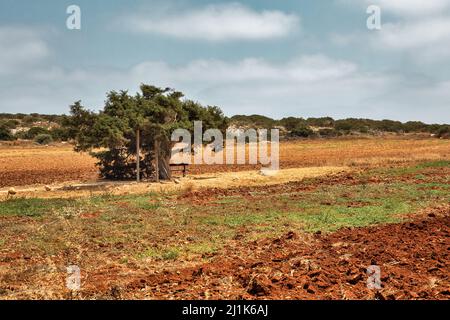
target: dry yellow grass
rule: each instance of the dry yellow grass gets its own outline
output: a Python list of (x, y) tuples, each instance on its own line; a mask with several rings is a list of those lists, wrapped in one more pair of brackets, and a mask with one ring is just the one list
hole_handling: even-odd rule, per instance
[[(14, 198), (71, 198), (88, 197), (94, 195), (99, 195), (107, 193), (111, 195), (142, 194), (152, 192), (174, 192), (179, 191), (190, 192), (196, 190), (210, 188), (217, 188), (224, 189), (232, 187), (249, 186), (266, 186), (287, 183), (293, 181), (300, 181), (306, 178), (310, 178), (350, 171), (350, 167), (332, 167), (327, 166), (323, 167), (295, 168), (286, 169), (282, 169), (269, 176), (263, 175), (257, 170), (221, 173), (213, 174), (203, 174), (182, 178), (177, 183), (173, 182), (155, 183), (137, 183), (133, 182), (127, 183), (113, 183), (106, 185), (102, 185), (98, 188), (74, 190), (63, 190), (64, 184), (53, 185), (53, 190), (47, 192), (44, 187), (27, 187), (17, 188), (17, 194)], [(7, 189), (0, 190), (0, 201), (7, 198)]]
[[(350, 166), (380, 166), (394, 164), (403, 164), (420, 161), (439, 160), (450, 160), (450, 140), (429, 138), (393, 137), (374, 137), (368, 138), (317, 140), (305, 140), (284, 142), (280, 143), (280, 165), (281, 169), (327, 166), (333, 167)], [(0, 147), (0, 187), (52, 184), (70, 181), (80, 181), (97, 180), (97, 171), (95, 164), (96, 160), (86, 154), (75, 153), (70, 145), (51, 147)], [(190, 175), (209, 173), (248, 171), (258, 169), (260, 166), (248, 165), (192, 165), (190, 169)]]

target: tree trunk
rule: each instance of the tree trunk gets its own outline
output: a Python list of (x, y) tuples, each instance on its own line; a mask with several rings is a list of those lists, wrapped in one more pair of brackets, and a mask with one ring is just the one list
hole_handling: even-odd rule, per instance
[(159, 182), (160, 173), (159, 172), (159, 167), (160, 149), (160, 141), (156, 139), (155, 142), (155, 166), (156, 182)]
[(136, 131), (136, 181), (139, 182), (140, 182), (140, 131), (138, 128)]
[(172, 178), (170, 166), (170, 156), (166, 157), (159, 157), (159, 175), (161, 179), (166, 180), (171, 180)]
[[(171, 153), (171, 149), (169, 146), (169, 150), (165, 150), (166, 146), (165, 142), (161, 143), (159, 139), (155, 139), (155, 169), (157, 173), (156, 176), (156, 180), (159, 181), (159, 179), (164, 180), (171, 180), (172, 178), (170, 165)], [(160, 149), (162, 145), (163, 150)]]

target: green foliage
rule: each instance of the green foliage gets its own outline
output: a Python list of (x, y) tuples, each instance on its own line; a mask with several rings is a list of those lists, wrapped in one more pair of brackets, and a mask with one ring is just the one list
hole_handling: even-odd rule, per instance
[(154, 173), (154, 166), (153, 161), (156, 140), (160, 143), (160, 167), (164, 169), (166, 174), (170, 174), (168, 163), (173, 142), (170, 140), (172, 132), (176, 129), (182, 128), (193, 131), (193, 120), (203, 120), (203, 129), (216, 128), (225, 130), (227, 126), (226, 118), (218, 107), (204, 107), (197, 103), (189, 100), (183, 100), (183, 93), (167, 88), (163, 89), (153, 86), (142, 84), (140, 93), (133, 96), (129, 95), (127, 91), (112, 91), (108, 93), (104, 109), (98, 113), (87, 110), (82, 106), (80, 101), (74, 103), (71, 107), (71, 117), (64, 120), (64, 124), (67, 128), (69, 137), (76, 140), (76, 151), (91, 151), (96, 148), (103, 148), (107, 150), (91, 153), (99, 159), (100, 172), (103, 177), (114, 179), (129, 179), (136, 176), (136, 133), (140, 133), (142, 169), (140, 173), (144, 178), (149, 177)]
[(45, 134), (38, 134), (34, 139), (35, 142), (42, 145), (48, 144), (52, 142), (53, 142), (53, 140), (52, 135), (43, 133)]
[(60, 208), (70, 204), (71, 200), (55, 199), (50, 200), (44, 199), (37, 199), (33, 198), (29, 199), (23, 198), (19, 198), (17, 199), (10, 199), (5, 201), (1, 203), (0, 216), (17, 216), (38, 217), (50, 212), (52, 210), (56, 208)]
[(230, 124), (242, 127), (271, 128), (278, 126), (283, 126), (291, 137), (307, 137), (316, 135), (307, 130), (308, 127), (319, 127), (318, 135), (322, 137), (331, 137), (355, 133), (360, 133), (369, 134), (378, 132), (409, 133), (419, 133), (423, 132), (434, 133), (438, 137), (450, 137), (450, 125), (427, 124), (417, 121), (412, 121), (404, 123), (398, 121), (362, 119), (351, 118), (336, 120), (330, 117), (310, 118), (306, 119), (295, 117), (287, 117), (280, 120), (275, 120), (264, 116), (256, 115), (247, 116), (243, 115), (237, 115), (230, 118)]
[(32, 125), (38, 122), (41, 122), (46, 121), (40, 115), (36, 114), (29, 114), (31, 115), (26, 115), (22, 120), (22, 122), (26, 125)]
[(311, 137), (315, 135), (314, 131), (308, 126), (305, 124), (298, 124), (297, 126), (290, 130), (290, 136), (295, 137), (300, 137), (304, 138)]
[(286, 117), (288, 118), (284, 118), (279, 121), (280, 125), (284, 126), (288, 131), (292, 131), (295, 129), (303, 128), (307, 126), (306, 120), (305, 120), (302, 118), (290, 117)]
[(236, 115), (232, 117), (231, 117), (230, 121), (234, 124), (238, 126), (248, 127), (255, 128), (261, 128), (268, 129), (272, 128), (277, 125), (277, 121), (268, 117), (260, 115)]
[(320, 137), (335, 137), (339, 135), (338, 131), (332, 128), (323, 128), (319, 130), (318, 133)]
[(3, 125), (1, 125), (0, 128), (0, 141), (11, 141), (15, 139), (11, 132), (9, 128)]
[(380, 122), (378, 122), (374, 125), (375, 129), (386, 132), (399, 132), (404, 131), (403, 125), (402, 123), (398, 121), (387, 120), (383, 120)]
[(52, 128), (49, 132), (53, 139), (53, 140), (58, 141), (68, 141), (70, 138), (70, 133), (68, 129), (64, 127), (54, 127), (56, 128)]
[(309, 126), (322, 127), (334, 127), (335, 120), (333, 118), (329, 117), (323, 117), (319, 118), (308, 118), (306, 121), (306, 122)]
[(0, 126), (1, 126), (5, 127), (9, 129), (13, 129), (17, 128), (17, 126), (21, 123), (18, 120), (14, 119), (9, 119), (11, 120), (6, 120), (0, 121)]
[(46, 134), (50, 134), (48, 130), (46, 128), (38, 127), (32, 127), (24, 134), (25, 139), (33, 140), (34, 139), (39, 135)]
[(440, 138), (450, 138), (450, 126), (448, 125), (444, 126), (442, 126), (436, 131), (436, 135)]
[(367, 132), (370, 125), (370, 121), (365, 119), (358, 119), (350, 118), (348, 119), (340, 120), (336, 120), (335, 123), (335, 130), (340, 131), (345, 133), (356, 132)]
[(143, 258), (152, 258), (158, 260), (175, 260), (179, 257), (180, 253), (179, 249), (175, 247), (170, 247), (162, 249), (154, 248), (149, 248), (147, 249), (143, 252), (138, 255), (138, 257)]
[(403, 124), (403, 130), (406, 132), (425, 132), (428, 126), (422, 122), (416, 121), (410, 121)]

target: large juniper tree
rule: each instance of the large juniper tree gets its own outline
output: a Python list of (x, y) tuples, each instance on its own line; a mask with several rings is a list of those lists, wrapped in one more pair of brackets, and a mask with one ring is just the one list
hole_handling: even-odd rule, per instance
[(107, 94), (107, 99), (103, 110), (96, 112), (88, 110), (81, 105), (80, 101), (74, 103), (71, 107), (71, 117), (67, 118), (65, 125), (69, 128), (70, 134), (76, 143), (75, 150), (80, 151), (88, 151), (99, 159), (98, 165), (102, 176), (111, 179), (131, 179), (137, 176), (136, 138), (139, 134), (140, 146), (140, 178), (149, 178), (155, 174), (155, 145), (159, 143), (159, 175), (161, 179), (171, 179), (169, 163), (173, 142), (169, 140), (174, 129), (183, 128), (193, 131), (193, 120), (203, 120), (203, 129), (214, 128), (225, 130), (228, 121), (218, 107), (204, 107), (197, 103), (190, 100), (185, 100), (182, 93), (168, 88), (164, 89), (149, 85), (142, 84), (140, 88), (140, 92), (133, 96), (129, 95), (127, 91), (112, 91)]

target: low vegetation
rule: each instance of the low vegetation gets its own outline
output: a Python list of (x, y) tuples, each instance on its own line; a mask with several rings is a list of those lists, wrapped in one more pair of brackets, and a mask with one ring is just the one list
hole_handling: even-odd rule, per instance
[[(3, 235), (7, 244), (14, 244), (18, 250), (46, 254), (46, 246), (56, 246), (62, 235), (71, 230), (69, 237), (77, 245), (109, 247), (113, 251), (115, 245), (127, 246), (127, 250), (121, 252), (129, 259), (141, 259), (172, 260), (180, 258), (188, 259), (191, 255), (215, 252), (224, 244), (237, 236), (242, 240), (249, 241), (263, 237), (276, 237), (290, 230), (309, 232), (329, 232), (345, 227), (358, 227), (402, 221), (407, 216), (428, 207), (450, 202), (450, 177), (444, 173), (450, 168), (450, 161), (437, 161), (401, 168), (373, 169), (354, 176), (356, 182), (348, 185), (320, 184), (317, 177), (301, 182), (302, 190), (296, 189), (296, 185), (275, 186), (277, 192), (261, 188), (245, 194), (215, 195), (207, 190), (195, 195), (196, 199), (205, 199), (200, 203), (191, 203), (189, 194), (175, 192), (138, 195), (114, 196), (107, 194), (78, 199), (10, 199), (1, 204), (0, 218), (10, 217), (2, 222)], [(21, 243), (15, 243), (13, 239), (19, 235), (28, 235)], [(13, 227), (14, 219), (21, 219), (22, 223)], [(37, 248), (35, 244), (46, 242), (44, 246)], [(304, 190), (306, 186), (312, 186), (309, 192)], [(370, 182), (375, 175), (378, 182)], [(16, 234), (18, 228), (22, 231)]]
[[(418, 121), (412, 121), (404, 122), (388, 120), (377, 120), (352, 118), (336, 120), (330, 117), (309, 118), (295, 117), (288, 117), (277, 120), (261, 115), (236, 115), (229, 118), (222, 119), (230, 126), (240, 128), (263, 128), (267, 129), (276, 128), (281, 129), (282, 138), (315, 138), (319, 137), (326, 138), (351, 135), (377, 135), (381, 133), (394, 133), (398, 134), (413, 133), (424, 133), (433, 135), (438, 138), (450, 138), (450, 124), (428, 124)], [(39, 134), (51, 134), (53, 141), (68, 141), (74, 138), (75, 133), (71, 127), (73, 123), (73, 115), (10, 114), (0, 113), (0, 141), (12, 141), (18, 139), (32, 140)], [(198, 111), (192, 110), (191, 115), (201, 119)]]

